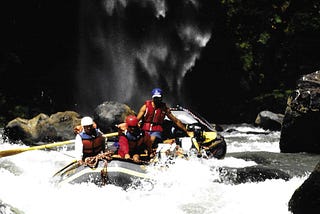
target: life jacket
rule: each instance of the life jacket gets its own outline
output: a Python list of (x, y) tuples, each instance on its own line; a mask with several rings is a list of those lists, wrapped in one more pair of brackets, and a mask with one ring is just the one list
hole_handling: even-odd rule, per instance
[(134, 135), (127, 131), (126, 131), (121, 134), (128, 140), (129, 152), (129, 153), (132, 157), (135, 154), (140, 154), (138, 155), (145, 154), (146, 154), (146, 150), (148, 155), (150, 155), (152, 151), (152, 142), (149, 134), (142, 131), (139, 134), (135, 135)]
[(105, 140), (103, 136), (98, 132), (98, 129), (94, 129), (97, 135), (98, 136), (94, 136), (86, 134), (84, 131), (80, 132), (80, 135), (82, 139), (83, 149), (83, 160), (87, 157), (91, 157), (96, 155), (100, 153), (105, 150)]
[(160, 107), (156, 108), (154, 108), (152, 104), (152, 100), (147, 100), (145, 103), (146, 107), (146, 111), (144, 115), (144, 119), (143, 123), (142, 130), (147, 131), (157, 131), (162, 132), (163, 130), (162, 125), (166, 114), (167, 108), (164, 102)]

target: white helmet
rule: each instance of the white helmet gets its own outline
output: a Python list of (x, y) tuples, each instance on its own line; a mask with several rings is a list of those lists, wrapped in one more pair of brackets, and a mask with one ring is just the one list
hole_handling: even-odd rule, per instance
[(93, 119), (91, 117), (87, 116), (85, 118), (84, 116), (81, 120), (81, 124), (82, 126), (86, 126), (93, 125)]

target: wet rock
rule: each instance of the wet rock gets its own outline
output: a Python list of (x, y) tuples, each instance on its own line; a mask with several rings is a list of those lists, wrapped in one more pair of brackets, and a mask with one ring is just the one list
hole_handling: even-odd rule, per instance
[(106, 101), (94, 108), (94, 117), (93, 115), (94, 120), (97, 124), (101, 131), (105, 133), (113, 132), (117, 130), (115, 126), (116, 125), (124, 122), (127, 115), (131, 114), (135, 114), (135, 113), (130, 107), (125, 104), (112, 101)]
[(233, 184), (237, 184), (251, 182), (260, 182), (264, 181), (268, 179), (282, 179), (288, 181), (291, 177), (289, 174), (276, 168), (266, 167), (267, 166), (256, 165), (258, 166), (254, 166), (239, 168), (227, 168), (225, 167), (220, 169), (220, 175), (222, 175), (223, 181), (224, 182), (232, 183)]
[(320, 162), (318, 162), (318, 163), (314, 170), (298, 189), (297, 188), (289, 201), (288, 206), (289, 211), (290, 211), (294, 214), (300, 214), (311, 213), (309, 214), (315, 213), (319, 213), (320, 209)]
[(256, 125), (254, 126), (260, 127), (266, 130), (276, 131), (280, 131), (284, 115), (280, 114), (278, 114), (268, 111), (261, 111), (257, 116), (254, 124)]
[[(251, 171), (252, 175), (248, 174), (249, 177), (255, 177), (256, 172), (260, 171), (262, 176), (266, 177), (271, 176), (278, 176), (284, 179), (288, 174), (290, 177), (297, 176), (304, 176), (308, 173), (311, 173), (313, 170), (315, 165), (318, 163), (320, 156), (319, 154), (295, 153), (280, 153), (260, 151), (254, 152), (247, 152), (227, 153), (225, 157), (232, 157), (245, 160), (246, 161), (253, 161), (256, 165), (256, 169), (244, 167), (239, 169), (239, 174)], [(275, 175), (270, 171), (275, 170)], [(258, 178), (254, 180), (258, 180)]]
[(295, 91), (288, 99), (285, 114), (282, 125), (280, 140), (280, 148), (281, 152), (286, 153), (293, 153), (302, 152), (315, 153), (320, 154), (320, 128), (319, 124), (320, 118), (320, 70), (311, 74), (305, 75), (300, 79), (299, 78), (297, 88)]
[(31, 119), (17, 118), (11, 121), (5, 126), (4, 131), (4, 137), (10, 141), (21, 141), (27, 145), (38, 145), (38, 142), (50, 142), (55, 141), (66, 140), (74, 138), (73, 127), (80, 123), (80, 116), (78, 113), (71, 111), (67, 111), (63, 112), (58, 112), (49, 116), (42, 113)]

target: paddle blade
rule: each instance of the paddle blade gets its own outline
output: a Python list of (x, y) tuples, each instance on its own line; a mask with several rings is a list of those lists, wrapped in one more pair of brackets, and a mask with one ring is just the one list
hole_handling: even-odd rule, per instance
[(26, 149), (22, 148), (20, 149), (15, 149), (0, 151), (0, 158), (3, 157), (14, 155), (27, 151)]
[(60, 142), (47, 144), (43, 145), (30, 147), (24, 148), (19, 148), (7, 150), (0, 151), (0, 158), (3, 157), (14, 155), (24, 152), (34, 150), (44, 149), (49, 148), (56, 147), (69, 144), (74, 143), (74, 140), (67, 140), (69, 141), (64, 141)]
[(216, 139), (217, 135), (217, 132), (204, 132), (203, 134), (205, 138), (204, 142), (202, 143), (206, 143), (211, 141), (215, 139)]
[(200, 149), (200, 146), (196, 139), (195, 138), (191, 138), (193, 144), (199, 153)]

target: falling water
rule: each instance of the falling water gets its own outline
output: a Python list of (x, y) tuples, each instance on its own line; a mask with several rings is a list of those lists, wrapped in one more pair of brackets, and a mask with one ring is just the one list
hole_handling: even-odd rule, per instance
[(78, 71), (77, 75), (79, 86), (77, 91), (80, 97), (79, 104), (84, 109), (90, 111), (99, 104), (107, 100), (117, 101), (123, 103), (128, 103), (136, 110), (150, 95), (152, 88), (161, 87), (165, 90), (166, 101), (169, 105), (176, 104), (183, 104), (184, 100), (181, 91), (184, 76), (190, 71), (199, 57), (201, 49), (205, 46), (211, 37), (211, 27), (207, 17), (201, 15), (204, 7), (199, 1), (189, 0), (185, 1), (145, 0), (102, 0), (98, 1), (82, 1), (79, 20), (80, 26), (80, 38), (79, 42), (80, 50)]

